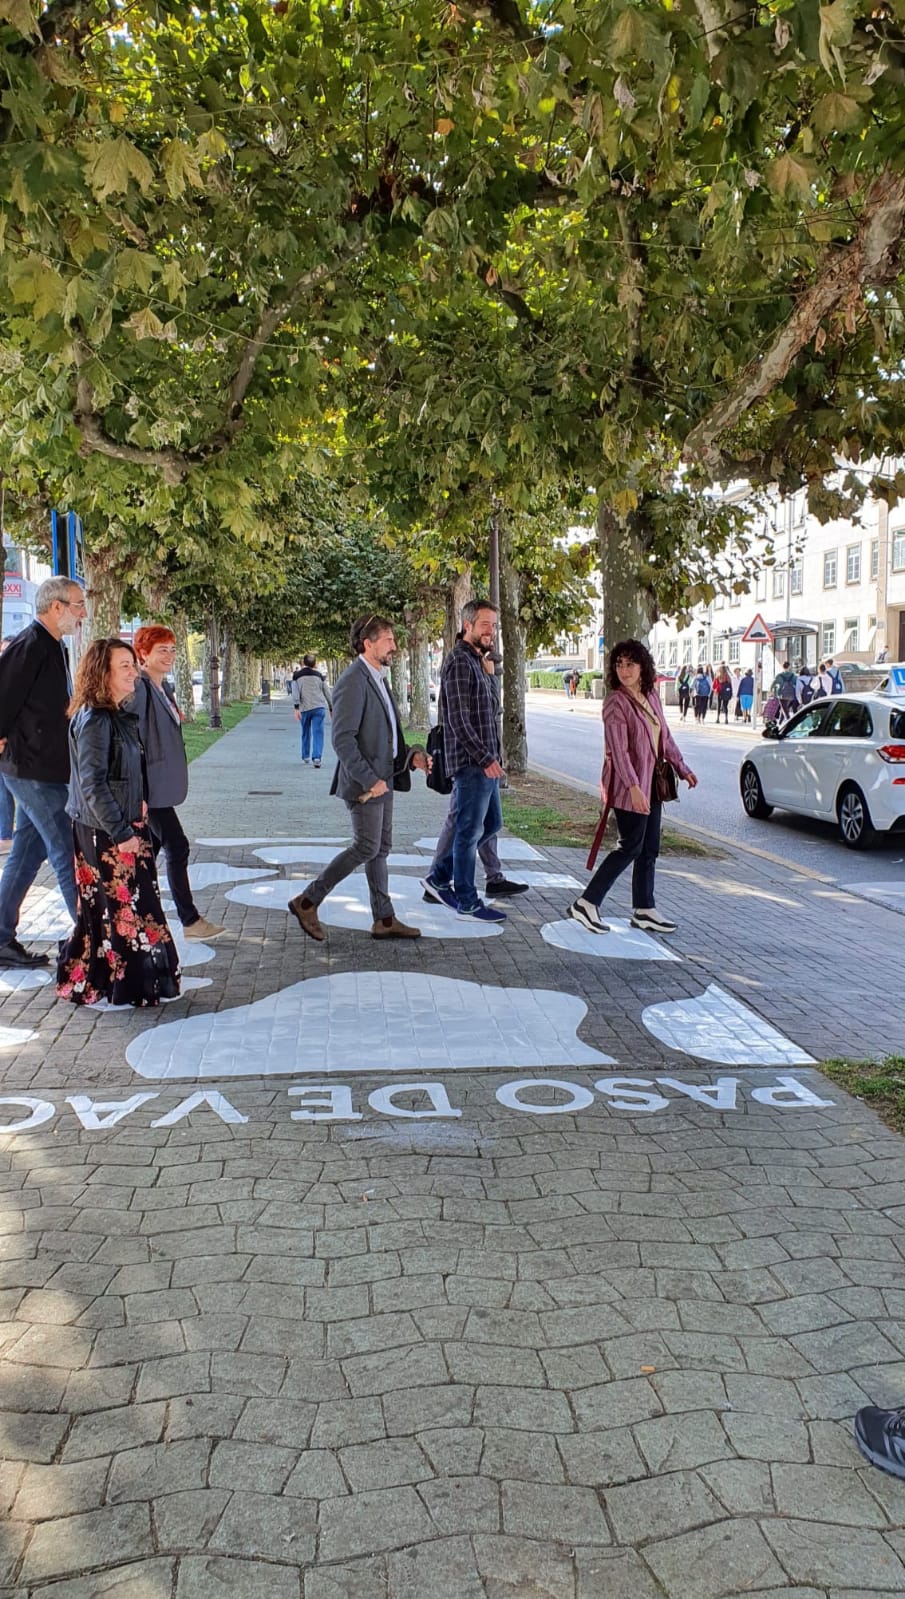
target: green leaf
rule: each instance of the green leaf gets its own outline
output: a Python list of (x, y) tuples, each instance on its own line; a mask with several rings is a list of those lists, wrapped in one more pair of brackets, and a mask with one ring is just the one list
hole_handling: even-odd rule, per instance
[(178, 139), (173, 139), (164, 144), (161, 156), (161, 162), (168, 191), (172, 198), (177, 199), (183, 195), (187, 187), (199, 189), (203, 187), (203, 181), (195, 153), (185, 141)]
[(131, 179), (135, 181), (143, 193), (147, 192), (153, 181), (153, 170), (147, 159), (129, 139), (121, 137), (96, 143), (83, 142), (79, 147), (85, 160), (87, 180), (98, 200), (106, 200), (111, 194), (126, 193)]
[(150, 290), (155, 274), (155, 259), (150, 254), (134, 249), (124, 249), (117, 257), (114, 272), (114, 279), (117, 286), (126, 289), (135, 288), (145, 293)]
[(767, 184), (773, 192), (784, 198), (805, 201), (812, 199), (811, 188), (817, 177), (816, 169), (814, 163), (788, 152), (768, 164), (766, 171)]
[(851, 96), (833, 90), (819, 99), (815, 105), (812, 118), (815, 129), (822, 135), (853, 130), (859, 128), (865, 120), (865, 114), (857, 101)]
[(40, 30), (29, 0), (0, 0), (0, 21), (6, 20), (24, 37), (40, 37)]
[(820, 30), (819, 51), (821, 62), (828, 74), (832, 75), (834, 63), (844, 83), (845, 69), (841, 49), (851, 42), (855, 16), (860, 0), (834, 0), (833, 4), (819, 7)]

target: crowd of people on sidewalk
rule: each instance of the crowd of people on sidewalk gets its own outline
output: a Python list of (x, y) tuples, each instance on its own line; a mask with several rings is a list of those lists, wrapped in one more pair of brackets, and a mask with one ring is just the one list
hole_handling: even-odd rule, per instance
[[(706, 723), (708, 711), (715, 711), (717, 726), (721, 720), (728, 726), (732, 707), (734, 723), (751, 725), (755, 693), (755, 676), (751, 667), (741, 670), (723, 663), (716, 669), (710, 664), (697, 666), (683, 665), (676, 676), (676, 692), (681, 721), (686, 721), (690, 709), (697, 724)], [(803, 662), (795, 669), (785, 660), (764, 706), (764, 718), (783, 722), (813, 699), (843, 692), (842, 674), (832, 659), (821, 661), (815, 673)]]
[[(163, 625), (140, 628), (133, 647), (118, 637), (94, 640), (85, 652), (72, 679), (63, 639), (74, 631), (86, 608), (80, 585), (56, 576), (37, 589), (36, 620), (0, 652), (0, 826), (7, 855), (0, 883), (0, 967), (48, 965), (47, 956), (30, 954), (16, 937), (22, 903), (44, 861), (49, 860), (74, 927), (58, 946), (57, 994), (79, 1005), (154, 1007), (180, 996), (180, 974), (175, 944), (162, 908), (155, 858), (165, 852), (170, 890), (186, 936), (210, 939), (225, 931), (199, 915), (188, 878), (189, 845), (176, 813), (189, 787), (180, 711), (167, 679), (175, 654), (175, 636)], [(458, 916), (498, 925), (507, 914), (479, 896), (475, 883), (477, 858), (484, 864), (490, 897), (517, 896), (529, 886), (504, 880), (495, 841), (502, 825), (495, 605), (474, 600), (463, 607), (461, 631), (442, 668), (433, 758), (421, 745), (409, 745), (385, 671), (397, 648), (392, 622), (375, 614), (358, 619), (351, 630), (352, 661), (330, 695), (311, 655), (293, 677), (293, 702), (302, 727), (301, 760), (321, 763), (325, 714), (330, 711), (337, 764), (331, 788), (349, 811), (354, 838), (288, 906), (306, 935), (319, 943), (325, 936), (317, 909), (340, 881), (364, 865), (376, 939), (417, 939), (421, 929), (403, 924), (393, 912), (388, 873), (395, 792), (410, 789), (412, 770), (421, 770), (436, 788), (451, 795), (448, 813), (423, 889), (425, 897)], [(589, 863), (591, 867), (612, 809), (617, 841), (566, 913), (590, 934), (607, 933), (600, 909), (615, 881), (632, 866), (632, 925), (661, 935), (677, 929), (654, 905), (662, 809), (683, 779), (691, 788), (698, 782), (670, 732), (656, 687), (656, 665), (644, 644), (630, 638), (610, 650), (603, 713), (605, 756), (601, 780), (602, 816)], [(855, 1439), (864, 1456), (881, 1470), (905, 1479), (905, 1410), (865, 1406), (855, 1416)], [(715, 688), (718, 714), (751, 693), (725, 669), (685, 674), (683, 720), (692, 697), (701, 720)], [(803, 678), (787, 665), (788, 693), (777, 695), (783, 707), (799, 702)], [(834, 692), (830, 662), (820, 669), (829, 679), (819, 692)]]

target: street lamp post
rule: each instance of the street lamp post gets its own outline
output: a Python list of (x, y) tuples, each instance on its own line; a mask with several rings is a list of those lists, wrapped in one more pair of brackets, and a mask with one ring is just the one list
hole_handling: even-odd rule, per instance
[(222, 729), (222, 722), (220, 704), (220, 676), (219, 631), (216, 612), (212, 610), (210, 625), (210, 649), (209, 672), (210, 708), (209, 724), (212, 729)]

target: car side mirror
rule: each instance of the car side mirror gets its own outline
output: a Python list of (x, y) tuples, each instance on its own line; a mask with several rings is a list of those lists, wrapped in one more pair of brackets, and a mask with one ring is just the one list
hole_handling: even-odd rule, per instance
[(780, 731), (778, 723), (774, 720), (768, 720), (765, 725), (762, 732), (762, 738), (778, 740), (780, 736)]

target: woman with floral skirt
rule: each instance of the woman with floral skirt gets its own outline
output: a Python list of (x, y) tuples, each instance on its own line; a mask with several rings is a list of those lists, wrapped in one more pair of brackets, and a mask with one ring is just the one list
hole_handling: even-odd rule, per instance
[(73, 823), (79, 908), (74, 932), (61, 950), (57, 973), (57, 995), (76, 1004), (151, 1007), (180, 995), (178, 956), (161, 907), (153, 847), (147, 831), (143, 759), (136, 714), (128, 708), (139, 672), (132, 648), (117, 637), (93, 641), (79, 665), (69, 711), (71, 771), (68, 811)]

